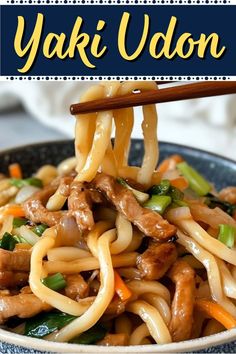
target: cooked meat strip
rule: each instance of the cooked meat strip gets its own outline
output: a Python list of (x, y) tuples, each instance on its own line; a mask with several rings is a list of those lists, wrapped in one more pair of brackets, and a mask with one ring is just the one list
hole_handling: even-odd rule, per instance
[(43, 311), (49, 311), (51, 308), (51, 306), (43, 302), (39, 299), (33, 294), (20, 294), (12, 296), (0, 296), (0, 324), (4, 323), (7, 319), (13, 316), (17, 316), (20, 318), (28, 318), (34, 316), (39, 313)]
[(141, 276), (148, 280), (157, 280), (164, 276), (164, 275), (170, 267), (177, 259), (177, 251), (175, 246), (173, 243), (153, 244), (148, 247), (148, 248), (144, 253), (137, 257), (137, 268), (141, 271)]
[(177, 260), (173, 265), (169, 271), (168, 274), (170, 278), (175, 284), (175, 292), (171, 308), (172, 316), (171, 321), (169, 327), (173, 341), (177, 342), (190, 339), (192, 329), (193, 321), (193, 313), (195, 297), (195, 273), (191, 266), (186, 262), (182, 260)]
[(56, 191), (58, 186), (55, 184), (50, 184), (34, 194), (27, 200), (23, 203), (23, 207), (25, 212), (26, 217), (35, 223), (42, 223), (51, 226), (58, 224), (63, 215), (65, 215), (66, 211), (48, 211), (45, 206), (48, 200)]
[(63, 177), (60, 179), (60, 183), (58, 188), (58, 192), (62, 195), (66, 197), (69, 197), (71, 189), (71, 185), (73, 181), (73, 177), (71, 176), (66, 176), (68, 177)]
[(120, 184), (111, 176), (101, 173), (96, 176), (92, 183), (97, 188), (106, 195), (106, 196), (115, 206), (118, 211), (123, 214), (126, 218), (140, 229), (145, 235), (153, 237), (161, 241), (166, 240), (175, 234), (176, 228), (165, 220), (157, 213), (149, 209), (144, 208), (139, 205), (132, 192)]
[(122, 301), (119, 299), (114, 299), (109, 305), (106, 310), (104, 314), (107, 315), (113, 315), (117, 316), (124, 312), (125, 310), (125, 308), (126, 302)]
[(93, 216), (92, 207), (93, 203), (101, 203), (103, 200), (102, 195), (98, 191), (92, 190), (86, 188), (83, 183), (74, 181), (71, 186), (71, 191), (70, 195), (68, 199), (68, 208), (72, 214), (75, 218), (78, 226), (81, 232), (93, 229), (94, 224), (94, 220)]
[(24, 249), (20, 249), (12, 251), (8, 251), (3, 249), (0, 249), (0, 271), (15, 271), (26, 272), (30, 270), (30, 258), (31, 254), (29, 250)]
[(81, 299), (87, 297), (89, 294), (89, 287), (88, 285), (80, 274), (76, 274), (74, 275), (70, 275), (66, 276), (66, 279), (67, 285), (65, 288), (65, 295), (72, 299), (75, 300)]
[(128, 345), (128, 335), (124, 333), (120, 333), (118, 334), (107, 334), (102, 340), (97, 342), (96, 344), (98, 345), (105, 346), (124, 346)]
[[(27, 219), (28, 218), (35, 223), (43, 223), (52, 226), (58, 224), (62, 217), (68, 215), (74, 217), (81, 232), (93, 229), (94, 224), (92, 208), (93, 203), (100, 203), (104, 201), (102, 194), (97, 191), (86, 186), (82, 183), (74, 181), (72, 176), (66, 176), (68, 177), (57, 178), (49, 185), (37, 192), (24, 203), (23, 206)], [(49, 211), (45, 207), (49, 199), (57, 190), (62, 195), (68, 198), (68, 211), (63, 210), (57, 211)]]
[(29, 273), (27, 272), (22, 272), (4, 271), (0, 271), (0, 289), (10, 288), (21, 287), (27, 284), (28, 283)]
[(222, 189), (219, 194), (219, 199), (224, 200), (222, 201), (228, 202), (232, 204), (236, 204), (236, 187), (227, 187), (223, 189)]

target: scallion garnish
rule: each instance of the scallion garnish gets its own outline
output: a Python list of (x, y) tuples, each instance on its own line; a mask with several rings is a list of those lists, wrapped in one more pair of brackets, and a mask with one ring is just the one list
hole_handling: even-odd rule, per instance
[(184, 177), (188, 180), (190, 188), (194, 191), (200, 196), (203, 196), (207, 194), (211, 189), (211, 187), (207, 180), (202, 176), (193, 168), (186, 162), (182, 162), (176, 165), (178, 169)]
[(25, 330), (24, 335), (37, 338), (42, 338), (47, 335), (48, 335), (53, 332), (60, 329), (75, 319), (76, 319), (76, 317), (65, 313), (57, 312), (51, 312), (47, 313), (43, 312), (31, 318), (26, 319)]
[(40, 188), (44, 187), (43, 186), (42, 181), (40, 179), (33, 177), (25, 179), (18, 179), (14, 178), (10, 179), (10, 184), (17, 187), (17, 188), (21, 188), (28, 185), (34, 186)]
[(1, 240), (0, 241), (0, 248), (10, 251), (13, 251), (15, 247), (16, 244), (18, 243), (10, 233), (6, 232), (5, 232)]
[(28, 221), (28, 220), (24, 218), (20, 218), (16, 217), (13, 219), (13, 228), (18, 228), (23, 225), (26, 225)]
[(32, 231), (39, 236), (42, 236), (43, 232), (49, 227), (45, 224), (39, 224), (32, 228)]
[(167, 180), (163, 180), (157, 185), (153, 185), (148, 191), (149, 194), (152, 195), (157, 195), (162, 196), (167, 194), (170, 188), (170, 181), (166, 179)]
[(55, 274), (42, 279), (41, 280), (42, 283), (49, 288), (55, 291), (57, 291), (61, 290), (66, 287), (67, 284), (65, 279), (63, 275), (61, 273), (57, 273)]
[(224, 224), (220, 224), (219, 227), (219, 231), (218, 240), (225, 244), (227, 247), (232, 248), (234, 245), (236, 233), (236, 228), (230, 225)]
[(170, 205), (172, 200), (170, 196), (164, 196), (152, 195), (152, 196), (148, 201), (143, 204), (144, 207), (150, 209), (159, 213), (159, 214), (163, 214), (166, 208)]
[(18, 235), (14, 235), (13, 237), (16, 241), (18, 243), (22, 243), (29, 244), (23, 237)]
[(219, 198), (210, 193), (209, 192), (206, 196), (205, 203), (210, 207), (208, 208), (213, 208), (218, 207), (224, 211), (231, 216), (233, 215), (236, 210), (236, 205), (234, 205), (228, 202), (220, 200)]
[(93, 327), (71, 340), (70, 339), (70, 343), (82, 344), (86, 345), (85, 344), (89, 345), (90, 344), (94, 344), (104, 338), (107, 332), (107, 330), (104, 325), (98, 324), (97, 324), (93, 326)]
[(179, 201), (183, 200), (184, 196), (184, 193), (180, 190), (177, 188), (173, 186), (171, 186), (168, 192), (168, 194), (172, 199), (174, 201)]

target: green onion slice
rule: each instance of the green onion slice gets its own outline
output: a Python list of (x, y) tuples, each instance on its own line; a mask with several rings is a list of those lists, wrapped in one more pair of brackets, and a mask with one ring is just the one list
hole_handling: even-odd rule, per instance
[(57, 273), (55, 274), (42, 279), (41, 280), (42, 283), (49, 288), (55, 291), (57, 291), (61, 290), (65, 288), (67, 284), (65, 279), (63, 275), (61, 273)]
[(39, 224), (32, 228), (32, 231), (39, 236), (42, 236), (43, 232), (49, 227), (45, 224)]
[(232, 226), (225, 224), (220, 224), (219, 227), (219, 231), (218, 240), (225, 244), (227, 247), (232, 248), (234, 245), (236, 233), (236, 228)]
[(24, 218), (20, 218), (16, 217), (13, 219), (13, 228), (18, 228), (23, 225), (26, 225), (28, 221), (28, 220)]
[(0, 241), (0, 248), (10, 251), (13, 251), (15, 247), (15, 246), (18, 242), (17, 241), (10, 233), (6, 232), (5, 232), (1, 240)]
[(194, 191), (200, 196), (205, 196), (211, 189), (211, 187), (207, 180), (186, 162), (182, 162), (176, 165), (178, 169), (184, 177), (188, 180), (190, 188)]
[(28, 185), (34, 186), (40, 188), (44, 187), (43, 186), (42, 181), (40, 179), (33, 177), (25, 179), (16, 179), (14, 178), (10, 179), (10, 184), (17, 187), (17, 188), (21, 188)]
[(167, 194), (169, 190), (171, 185), (170, 186), (170, 181), (166, 179), (162, 180), (159, 185), (153, 185), (148, 191), (149, 194), (152, 195), (158, 195), (160, 196), (165, 195)]
[(90, 344), (94, 344), (104, 338), (107, 332), (107, 329), (103, 326), (99, 324), (96, 324), (91, 328), (80, 335), (71, 340), (70, 343), (82, 344), (86, 345), (85, 344), (89, 345)]
[(26, 319), (25, 330), (24, 335), (37, 338), (42, 338), (47, 335), (48, 335), (53, 332), (62, 328), (66, 325), (70, 323), (72, 321), (78, 317), (76, 317), (65, 313), (57, 312), (51, 312), (47, 313), (40, 313), (40, 314), (28, 319)]
[(170, 196), (164, 196), (152, 195), (152, 197), (146, 202), (145, 202), (143, 206), (146, 208), (150, 209), (157, 212), (162, 215), (167, 207), (170, 205), (172, 200)]

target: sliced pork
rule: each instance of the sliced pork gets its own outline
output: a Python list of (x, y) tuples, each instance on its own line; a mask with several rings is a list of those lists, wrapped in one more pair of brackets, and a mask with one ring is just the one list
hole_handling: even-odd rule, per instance
[(192, 329), (193, 321), (193, 313), (195, 297), (195, 273), (192, 267), (186, 262), (182, 260), (177, 260), (173, 265), (168, 273), (170, 278), (175, 284), (175, 294), (172, 303), (171, 310), (172, 314), (171, 321), (169, 327), (173, 342), (177, 342), (182, 341), (190, 339)]
[(92, 181), (93, 185), (106, 195), (106, 196), (115, 206), (118, 211), (123, 214), (126, 218), (140, 229), (145, 235), (150, 236), (158, 240), (163, 241), (168, 239), (175, 234), (176, 228), (165, 220), (158, 213), (148, 209), (142, 207), (137, 201), (134, 196), (132, 192), (120, 184), (111, 176), (102, 173), (97, 175), (93, 182)]
[(148, 280), (157, 280), (164, 276), (164, 275), (170, 267), (177, 259), (177, 253), (175, 245), (173, 243), (169, 243), (157, 244), (153, 243), (153, 244), (149, 246), (147, 250), (137, 258), (137, 267), (140, 271), (142, 277)]

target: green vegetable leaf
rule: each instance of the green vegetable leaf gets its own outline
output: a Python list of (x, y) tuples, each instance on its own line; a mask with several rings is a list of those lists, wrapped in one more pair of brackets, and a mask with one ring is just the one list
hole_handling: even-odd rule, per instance
[(163, 214), (166, 208), (170, 205), (172, 200), (170, 196), (164, 196), (152, 195), (152, 196), (148, 201), (143, 204), (144, 207), (150, 209), (159, 213), (159, 214)]
[(13, 251), (15, 247), (16, 244), (18, 243), (10, 233), (6, 232), (5, 232), (1, 240), (0, 241), (0, 248), (10, 251)]
[(17, 187), (17, 188), (21, 188), (28, 185), (34, 186), (40, 188), (44, 187), (43, 186), (42, 181), (40, 179), (33, 177), (25, 179), (16, 179), (14, 178), (10, 179), (10, 184)]
[(173, 200), (174, 201), (182, 201), (184, 197), (184, 193), (177, 188), (173, 186), (171, 186), (168, 192), (168, 194)]
[(57, 291), (61, 290), (65, 288), (67, 284), (65, 279), (63, 275), (61, 273), (57, 273), (55, 274), (42, 279), (41, 280), (42, 283), (49, 288), (55, 291)]
[(70, 341), (70, 343), (83, 344), (94, 344), (98, 341), (103, 339), (105, 336), (107, 332), (107, 329), (103, 326), (99, 324), (97, 324), (91, 328), (77, 337), (76, 337)]
[(42, 188), (43, 186), (42, 180), (34, 177), (30, 177), (32, 178), (28, 178), (23, 181), (27, 184), (26, 185), (36, 186), (34, 187)]
[(218, 240), (225, 244), (227, 247), (231, 248), (234, 246), (236, 233), (236, 228), (232, 226), (225, 224), (220, 224), (219, 226), (220, 228), (218, 238)]
[(49, 227), (45, 224), (39, 224), (32, 228), (32, 231), (39, 236), (42, 236), (43, 232)]
[(184, 177), (188, 180), (190, 188), (194, 191), (200, 196), (205, 196), (211, 189), (211, 187), (207, 180), (201, 175), (193, 168), (185, 162), (182, 162), (176, 165), (178, 169)]
[(28, 221), (28, 220), (24, 218), (20, 218), (16, 217), (13, 219), (13, 228), (18, 228), (23, 225), (26, 225)]
[(221, 209), (231, 216), (233, 215), (236, 210), (236, 205), (234, 205), (228, 202), (223, 201), (218, 198), (210, 193), (209, 192), (206, 196), (206, 198), (205, 203), (211, 208), (219, 207)]
[(18, 235), (14, 235), (13, 237), (16, 241), (18, 243), (24, 243), (29, 244), (23, 237)]
[(166, 179), (167, 180), (163, 180), (157, 185), (153, 185), (148, 191), (149, 194), (152, 195), (157, 195), (162, 196), (167, 194), (169, 190), (171, 185), (170, 186), (170, 181)]
[(48, 313), (42, 313), (26, 320), (25, 329), (24, 335), (37, 338), (42, 338), (47, 335), (48, 335), (56, 330), (59, 330), (72, 321), (77, 318), (77, 317), (60, 312), (50, 312)]

